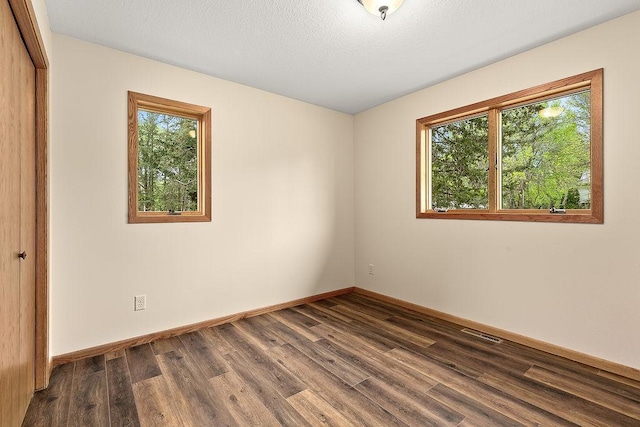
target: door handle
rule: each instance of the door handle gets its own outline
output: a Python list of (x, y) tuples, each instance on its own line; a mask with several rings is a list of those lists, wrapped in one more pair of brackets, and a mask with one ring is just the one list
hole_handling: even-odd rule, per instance
[(25, 258), (26, 260), (27, 255), (26, 251), (22, 251), (18, 256), (20, 258), (24, 260)]

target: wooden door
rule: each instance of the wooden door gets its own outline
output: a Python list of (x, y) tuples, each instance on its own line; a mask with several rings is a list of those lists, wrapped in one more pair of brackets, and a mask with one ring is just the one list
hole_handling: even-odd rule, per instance
[(32, 396), (34, 388), (35, 332), (35, 127), (35, 68), (27, 51), (7, 1), (0, 1), (0, 329), (0, 426), (19, 426)]

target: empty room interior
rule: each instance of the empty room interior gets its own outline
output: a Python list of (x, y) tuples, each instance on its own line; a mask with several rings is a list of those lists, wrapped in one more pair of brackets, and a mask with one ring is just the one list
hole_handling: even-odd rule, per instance
[(640, 7), (639, 0), (493, 1), (396, 0), (258, 1), (2, 0), (0, 50), (0, 195), (1, 283), (0, 426), (247, 426), (427, 426), (553, 425), (640, 426), (640, 229), (633, 216), (639, 211)]

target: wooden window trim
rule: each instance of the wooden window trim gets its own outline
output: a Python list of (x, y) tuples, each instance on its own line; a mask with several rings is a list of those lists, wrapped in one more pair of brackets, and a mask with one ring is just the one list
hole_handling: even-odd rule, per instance
[[(128, 215), (129, 223), (165, 223), (188, 222), (211, 222), (211, 109), (205, 107), (129, 91), (128, 96), (128, 128), (129, 132), (128, 145)], [(144, 110), (190, 118), (198, 120), (198, 199), (199, 207), (197, 211), (189, 212), (182, 212), (178, 215), (174, 215), (167, 212), (138, 212), (138, 111), (141, 107)]]
[[(535, 222), (604, 223), (603, 204), (603, 68), (523, 90), (416, 120), (416, 218), (528, 221)], [(427, 171), (429, 150), (428, 131), (430, 127), (482, 114), (489, 114), (489, 159), (496, 159), (499, 142), (499, 132), (498, 127), (500, 111), (540, 100), (541, 101), (560, 95), (575, 93), (586, 88), (590, 88), (591, 116), (591, 134), (590, 149), (591, 171), (591, 208), (583, 210), (568, 210), (563, 214), (552, 214), (545, 210), (524, 209), (518, 210), (498, 209), (498, 172), (496, 167), (489, 167), (489, 209), (484, 210), (472, 209), (466, 210), (460, 209), (438, 212), (427, 208), (428, 193), (430, 184)]]

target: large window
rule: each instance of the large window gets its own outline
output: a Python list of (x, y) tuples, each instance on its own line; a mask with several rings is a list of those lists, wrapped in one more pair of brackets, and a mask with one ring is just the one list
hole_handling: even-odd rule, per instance
[(417, 218), (490, 219), (530, 221), (603, 223), (602, 118), (602, 71), (601, 69), (417, 120)]
[(198, 106), (129, 91), (129, 223), (152, 222), (180, 222), (211, 221), (210, 157), (211, 125), (211, 113), (209, 108)]

